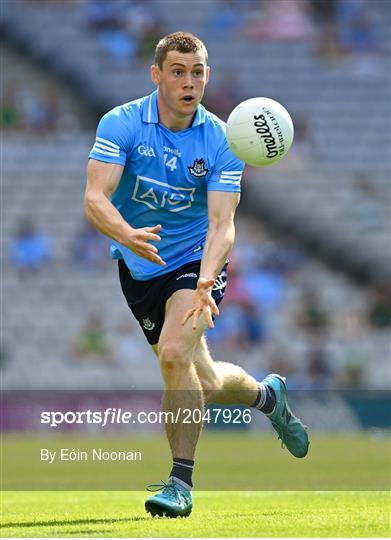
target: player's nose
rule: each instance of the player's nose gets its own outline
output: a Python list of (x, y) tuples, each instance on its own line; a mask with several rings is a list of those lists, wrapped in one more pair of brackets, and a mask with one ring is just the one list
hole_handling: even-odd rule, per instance
[(192, 79), (191, 74), (187, 74), (187, 75), (184, 81), (183, 86), (184, 89), (193, 89), (194, 87), (194, 85)]

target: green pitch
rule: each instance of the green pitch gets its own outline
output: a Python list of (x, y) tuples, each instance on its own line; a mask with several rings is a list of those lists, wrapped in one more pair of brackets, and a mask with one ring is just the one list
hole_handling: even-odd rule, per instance
[[(206, 432), (202, 435), (197, 451), (194, 481), (198, 490), (203, 491), (383, 491), (391, 490), (391, 452), (390, 439), (386, 437), (375, 437), (365, 434), (324, 436), (312, 435), (309, 453), (305, 459), (297, 459), (281, 448), (276, 436), (260, 436), (245, 432), (234, 433), (225, 431), (218, 433)], [(1, 488), (8, 491), (143, 491), (147, 484), (164, 480), (172, 461), (165, 435), (133, 436), (110, 434), (104, 436), (72, 434), (59, 436), (4, 435), (1, 442), (2, 470)], [(137, 450), (142, 452), (142, 460), (134, 462), (118, 461), (56, 461), (52, 464), (40, 460), (41, 447), (58, 451), (63, 448), (87, 451), (91, 456), (91, 448), (102, 448), (106, 450)]]
[(9, 492), (4, 497), (4, 528), (1, 536), (8, 537), (168, 537), (331, 537), (390, 537), (390, 496), (384, 492), (201, 492), (195, 494), (195, 508), (190, 518), (171, 520), (160, 518), (153, 519), (145, 514), (143, 506), (146, 494), (138, 492)]
[[(2, 492), (2, 537), (277, 537), (387, 537), (391, 536), (390, 517), (391, 456), (389, 438), (366, 435), (312, 436), (309, 456), (302, 460), (297, 460), (281, 449), (275, 437), (226, 432), (222, 433), (204, 433), (197, 450), (196, 487), (193, 514), (187, 519), (153, 519), (144, 512), (144, 502), (149, 493), (140, 491), (147, 484), (166, 479), (170, 459), (165, 436), (134, 437), (113, 435), (104, 438), (73, 435), (45, 440), (30, 435), (2, 436), (2, 487), (11, 490)], [(72, 448), (86, 448), (90, 445), (121, 449), (125, 447), (143, 450), (143, 463), (94, 463), (90, 461), (78, 463), (39, 464), (38, 451), (43, 443), (55, 448), (66, 445)], [(26, 491), (29, 485), (36, 486), (37, 491)]]

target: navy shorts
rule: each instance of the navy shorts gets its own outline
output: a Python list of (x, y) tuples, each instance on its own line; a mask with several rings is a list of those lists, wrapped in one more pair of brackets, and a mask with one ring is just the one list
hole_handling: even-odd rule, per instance
[[(158, 343), (161, 331), (164, 323), (166, 302), (175, 291), (183, 289), (196, 290), (201, 261), (190, 262), (170, 272), (149, 280), (134, 280), (124, 260), (119, 260), (119, 277), (123, 293), (130, 309), (140, 325), (149, 343), (153, 345)], [(228, 263), (226, 263), (216, 280), (211, 294), (217, 305), (223, 300), (227, 281), (227, 269)]]

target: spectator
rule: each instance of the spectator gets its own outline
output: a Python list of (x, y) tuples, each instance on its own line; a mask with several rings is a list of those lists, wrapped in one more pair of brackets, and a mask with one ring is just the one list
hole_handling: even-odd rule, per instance
[(248, 31), (248, 35), (252, 38), (258, 40), (287, 40), (291, 41), (302, 40), (308, 40), (312, 38), (314, 34), (314, 30), (309, 11), (309, 3), (305, 0), (265, 0), (263, 5), (264, 9), (259, 19), (249, 24)]
[(73, 252), (73, 258), (76, 264), (81, 268), (87, 270), (99, 270), (107, 267), (109, 260), (108, 254), (109, 250), (109, 243), (107, 238), (103, 235), (87, 221), (85, 221), (82, 228), (77, 235)]
[(353, 184), (351, 192), (351, 204), (350, 213), (351, 217), (357, 221), (357, 227), (360, 231), (371, 230), (387, 230), (386, 220), (389, 208), (389, 197), (387, 192), (383, 193), (378, 190), (373, 179), (370, 174), (362, 171), (355, 174), (353, 178)]
[(346, 54), (369, 54), (379, 52), (379, 48), (377, 42), (374, 22), (368, 12), (367, 4), (360, 0), (338, 0), (335, 5), (336, 9), (336, 16), (338, 24), (339, 36), (339, 40), (342, 51)]
[(210, 22), (209, 24), (211, 33), (214, 34), (218, 33), (225, 35), (235, 32), (241, 25), (243, 21), (242, 16), (242, 3), (237, 0), (220, 0), (215, 7), (213, 12), (210, 17)]
[(299, 327), (311, 334), (322, 335), (327, 332), (330, 323), (328, 314), (322, 303), (320, 296), (317, 290), (313, 288), (308, 288), (303, 291), (299, 308), (296, 319), (296, 322)]
[(295, 239), (292, 236), (286, 235), (285, 236), (281, 236), (277, 242), (271, 246), (263, 262), (264, 266), (275, 270), (275, 272), (285, 276), (291, 275), (298, 270), (301, 266), (304, 258), (302, 253), (298, 247)]
[[(142, 337), (142, 334), (136, 326), (131, 324), (131, 320), (117, 326), (115, 330), (115, 337), (113, 345), (113, 354), (116, 364), (120, 367), (132, 371), (132, 370), (137, 372), (140, 370), (140, 366), (146, 356), (153, 354), (151, 349)], [(153, 375), (156, 379), (156, 369)], [(155, 369), (156, 365), (153, 366)]]
[(300, 378), (297, 365), (293, 357), (291, 348), (276, 340), (270, 339), (264, 346), (260, 352), (258, 349), (258, 354), (253, 356), (251, 364), (247, 364), (248, 369), (252, 376), (258, 380), (262, 380), (268, 373), (278, 373), (285, 377), (289, 377), (289, 385), (290, 389), (296, 389), (296, 377)]
[(251, 295), (256, 305), (267, 311), (277, 309), (281, 303), (286, 287), (286, 281), (284, 276), (276, 266), (272, 259), (263, 261), (263, 263), (249, 272), (246, 276), (246, 281), (245, 285), (247, 293)]
[(156, 36), (160, 36), (164, 34), (163, 26), (160, 20), (156, 18), (155, 19), (151, 18), (150, 24), (146, 26), (142, 35), (138, 43), (138, 47), (137, 56), (139, 60), (143, 62), (150, 60), (150, 58), (154, 56), (154, 54), (156, 43)]
[(215, 330), (207, 332), (208, 338), (212, 344), (224, 344), (228, 351), (238, 351), (256, 344), (260, 344), (265, 338), (265, 330), (262, 318), (258, 312), (254, 302), (245, 285), (246, 278), (238, 273), (238, 268), (233, 261), (230, 270), (230, 285), (225, 297), (225, 303), (222, 309), (223, 316), (217, 321)]
[(137, 39), (132, 34), (128, 26), (127, 13), (131, 5), (127, 1), (107, 2), (99, 0), (89, 0), (83, 4), (85, 24), (87, 28), (94, 32), (103, 53), (110, 62), (118, 67), (125, 66), (133, 59), (137, 51)]
[(14, 266), (21, 277), (38, 273), (48, 265), (52, 258), (52, 248), (50, 240), (45, 234), (37, 232), (34, 227), (32, 220), (25, 219), (18, 224), (15, 236), (11, 243), (10, 250), (10, 262)]
[(4, 91), (2, 88), (2, 97), (0, 107), (0, 126), (5, 129), (17, 129), (21, 123), (20, 112), (17, 101), (16, 94), (16, 87), (10, 84), (6, 84)]
[(9, 362), (10, 358), (10, 352), (8, 347), (6, 343), (2, 340), (1, 342), (0, 340), (0, 368), (1, 370), (5, 368)]
[(42, 134), (56, 130), (58, 121), (60, 116), (60, 110), (58, 98), (54, 89), (49, 89), (46, 94), (35, 94), (27, 90), (22, 92), (22, 107), (24, 124), (27, 129)]
[(301, 174), (312, 170), (317, 162), (317, 150), (315, 140), (308, 121), (303, 117), (295, 118), (294, 125), (295, 133), (293, 143), (291, 148), (285, 159), (276, 165), (276, 171), (278, 169), (286, 171), (292, 174)]
[(96, 31), (112, 29), (117, 28), (121, 28), (123, 24), (120, 17), (122, 4), (119, 2), (103, 2), (100, 0), (87, 0), (82, 4), (84, 23), (90, 29)]
[(325, 12), (328, 16), (323, 18), (324, 12), (316, 7), (320, 0), (313, 0), (314, 11), (321, 22), (321, 28), (319, 44), (319, 52), (332, 60), (348, 60), (350, 68), (365, 74), (373, 72), (377, 73), (381, 67), (377, 62), (381, 52), (376, 25), (368, 9), (368, 3), (361, 0), (332, 0)]
[(343, 364), (336, 376), (335, 381), (335, 385), (340, 388), (343, 389), (359, 388), (365, 386), (366, 382), (366, 370), (368, 363), (370, 360), (367, 346), (359, 341), (348, 345), (344, 348), (342, 360)]
[(336, 16), (336, 9), (335, 5), (337, 0), (311, 0), (311, 7), (315, 24), (317, 25), (316, 40), (316, 46), (318, 54), (321, 58), (333, 60), (340, 58), (341, 53), (338, 41), (338, 30)]
[(254, 305), (250, 304), (229, 303), (227, 302), (222, 311), (223, 316), (218, 322), (218, 326), (217, 331), (207, 331), (208, 339), (213, 343), (224, 344), (224, 347), (231, 353), (240, 352), (254, 345), (259, 345), (264, 341), (265, 335), (265, 330)]
[(207, 92), (205, 98), (205, 105), (208, 110), (213, 110), (221, 118), (226, 121), (229, 115), (235, 107), (239, 104), (242, 99), (240, 88), (240, 83), (236, 72), (225, 72), (222, 78), (218, 84), (214, 84), (211, 88), (207, 88)]
[(161, 375), (157, 369), (156, 371), (157, 359), (151, 348), (145, 340), (137, 322), (133, 323), (131, 319), (123, 322), (114, 328), (113, 344), (112, 348), (115, 365), (124, 373), (129, 385), (132, 386), (143, 387), (149, 390), (156, 387), (161, 387)]
[(330, 388), (332, 380), (332, 371), (330, 366), (330, 362), (325, 350), (321, 347), (316, 347), (309, 351), (307, 359), (306, 371), (303, 380), (303, 385), (308, 389), (323, 389)]
[(74, 339), (72, 348), (75, 356), (79, 361), (94, 364), (113, 365), (113, 357), (107, 334), (104, 328), (102, 320), (98, 312), (91, 312)]
[[(152, 6), (150, 0), (135, 1), (129, 2), (126, 11), (128, 27), (138, 42), (142, 41), (146, 35), (151, 34), (159, 22), (158, 14), (156, 10), (156, 6)], [(155, 41), (157, 35), (159, 35), (159, 33), (155, 35)]]
[(371, 339), (368, 324), (365, 320), (363, 312), (361, 307), (356, 307), (339, 317), (338, 328), (340, 342), (339, 346), (338, 371), (335, 375), (335, 385), (339, 388), (358, 388), (364, 386), (367, 367), (370, 365), (370, 343)]
[(388, 281), (383, 283), (380, 283), (373, 289), (371, 303), (369, 310), (369, 321), (372, 327), (380, 330), (389, 328), (391, 325), (391, 289)]
[(297, 371), (297, 367), (294, 360), (293, 360), (291, 351), (285, 346), (279, 343), (273, 343), (269, 349), (267, 360), (268, 366), (265, 375), (271, 372), (275, 372), (280, 374), (285, 377), (289, 376), (293, 376)]

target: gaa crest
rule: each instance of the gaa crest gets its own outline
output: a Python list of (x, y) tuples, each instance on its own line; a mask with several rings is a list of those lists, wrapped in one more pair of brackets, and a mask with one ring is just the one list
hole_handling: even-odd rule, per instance
[(205, 165), (205, 161), (204, 159), (200, 159), (200, 160), (195, 159), (193, 165), (188, 167), (190, 174), (196, 177), (202, 177), (206, 176), (209, 171), (206, 167)]

